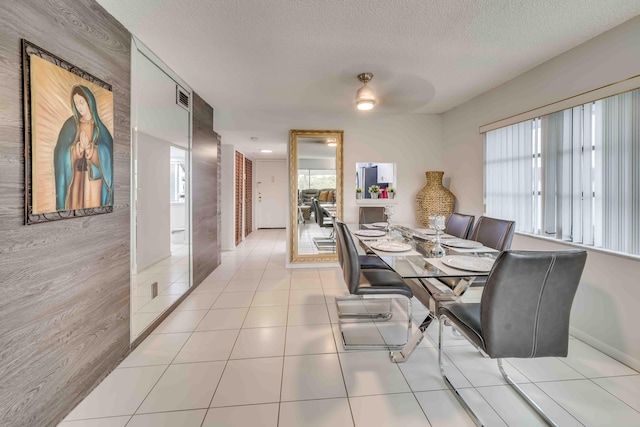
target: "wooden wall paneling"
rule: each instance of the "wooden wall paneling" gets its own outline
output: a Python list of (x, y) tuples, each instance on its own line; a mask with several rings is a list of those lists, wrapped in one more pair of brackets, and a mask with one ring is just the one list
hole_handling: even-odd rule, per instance
[(235, 242), (236, 246), (240, 244), (242, 240), (243, 220), (243, 193), (244, 157), (241, 153), (236, 151), (235, 172)]
[(198, 285), (220, 264), (220, 245), (218, 235), (218, 216), (219, 158), (219, 137), (213, 130), (213, 109), (201, 97), (194, 93), (193, 102), (192, 188), (193, 266), (194, 287)]
[[(47, 1), (26, 0), (3, 2), (0, 17), (0, 145), (0, 278), (0, 426), (54, 426), (113, 369), (129, 353), (130, 243), (130, 33), (93, 0), (65, 0)], [(25, 226), (23, 222), (24, 202), (22, 101), (21, 38), (26, 39), (112, 85), (114, 96), (114, 213)]]
[(245, 159), (244, 165), (245, 171), (245, 193), (244, 202), (245, 216), (244, 237), (248, 236), (252, 231), (253, 219), (252, 215), (253, 201), (253, 188), (252, 165), (252, 161), (246, 158)]

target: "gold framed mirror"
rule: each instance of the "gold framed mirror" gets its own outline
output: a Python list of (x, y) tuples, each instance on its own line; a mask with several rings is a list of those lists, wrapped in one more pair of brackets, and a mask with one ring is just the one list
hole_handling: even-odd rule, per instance
[(342, 219), (343, 209), (343, 130), (291, 130), (289, 150), (290, 190), (290, 263), (336, 262), (337, 258), (333, 228), (332, 214)]

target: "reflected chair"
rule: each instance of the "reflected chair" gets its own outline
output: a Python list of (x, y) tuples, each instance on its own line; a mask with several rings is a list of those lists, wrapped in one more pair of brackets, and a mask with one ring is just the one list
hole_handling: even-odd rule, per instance
[[(331, 219), (331, 216), (325, 210), (321, 208), (319, 203), (317, 199), (313, 197), (312, 203), (315, 219), (318, 226), (322, 228), (327, 227), (333, 227), (333, 222), (327, 219)], [(321, 250), (334, 251), (336, 246), (335, 235), (335, 230), (332, 230), (331, 235), (326, 237), (313, 237), (312, 239), (315, 245)]]
[(553, 252), (503, 251), (496, 260), (486, 283), (480, 303), (455, 303), (437, 308), (440, 321), (439, 342), (439, 362), (441, 373), (447, 385), (476, 424), (483, 425), (446, 376), (443, 366), (443, 324), (450, 325), (482, 352), (492, 358), (497, 359), (498, 368), (505, 379), (549, 425), (556, 425), (542, 410), (506, 373), (502, 365), (502, 358), (566, 357), (568, 352), (570, 310), (588, 254), (583, 250)]
[[(361, 269), (357, 249), (350, 232), (345, 223), (335, 220), (339, 261), (341, 265), (345, 282), (350, 295), (346, 296), (336, 297), (336, 303), (340, 327), (344, 337), (343, 328), (345, 319), (360, 319), (384, 321), (390, 320), (393, 316), (392, 299), (406, 299), (407, 323), (407, 332), (405, 342), (392, 345), (385, 343), (381, 345), (370, 344), (358, 345), (352, 345), (345, 343), (345, 349), (372, 347), (391, 349), (401, 349), (411, 335), (411, 300), (413, 293), (408, 285), (400, 275), (389, 269)], [(364, 312), (346, 312), (341, 310), (340, 302), (355, 302), (362, 302), (360, 306), (364, 308)], [(366, 304), (366, 299), (378, 299), (376, 307), (372, 310)], [(384, 309), (380, 310), (381, 305)]]
[(452, 213), (447, 220), (444, 232), (447, 234), (457, 237), (461, 239), (467, 239), (469, 235), (475, 216), (456, 213)]
[(331, 221), (331, 217), (320, 205), (318, 199), (314, 198), (312, 202), (314, 209), (315, 218), (318, 226), (323, 227), (334, 227)]

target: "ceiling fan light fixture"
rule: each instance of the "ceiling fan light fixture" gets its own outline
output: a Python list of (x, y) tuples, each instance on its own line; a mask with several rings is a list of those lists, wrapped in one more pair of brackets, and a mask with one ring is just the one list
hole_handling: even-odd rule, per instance
[(355, 104), (358, 109), (363, 111), (370, 110), (376, 105), (378, 101), (376, 97), (375, 93), (367, 84), (373, 77), (373, 73), (362, 73), (357, 76), (359, 81), (363, 83), (363, 86), (357, 91), (355, 99)]

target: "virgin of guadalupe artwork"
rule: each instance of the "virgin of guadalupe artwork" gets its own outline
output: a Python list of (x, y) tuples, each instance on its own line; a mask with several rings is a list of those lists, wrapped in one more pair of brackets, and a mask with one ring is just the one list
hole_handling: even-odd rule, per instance
[(26, 171), (26, 224), (110, 212), (112, 212), (114, 200), (113, 165), (113, 94), (109, 85), (69, 64), (47, 52), (24, 41), (25, 73), (25, 99)]
[(54, 165), (56, 200), (56, 209), (60, 211), (91, 208), (102, 206), (113, 205), (112, 177), (112, 163), (113, 139), (110, 132), (101, 121), (97, 109), (95, 97), (89, 88), (83, 85), (76, 85), (71, 89), (70, 104), (73, 115), (65, 121), (59, 133), (54, 151)]

